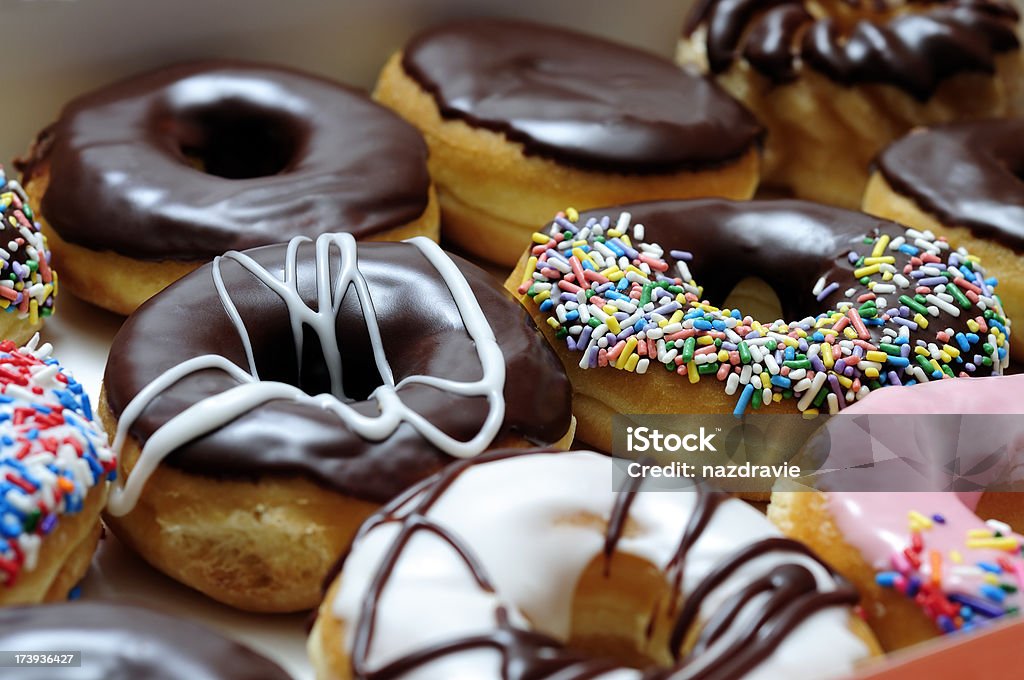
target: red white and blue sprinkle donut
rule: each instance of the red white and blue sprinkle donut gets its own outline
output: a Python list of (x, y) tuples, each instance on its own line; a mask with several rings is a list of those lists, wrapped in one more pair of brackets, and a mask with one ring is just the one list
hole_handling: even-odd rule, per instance
[(0, 342), (0, 605), (66, 600), (87, 569), (101, 532), (99, 514), (107, 498), (108, 482), (115, 476), (116, 460), (103, 429), (95, 422), (87, 393), (50, 355), (51, 347), (48, 343), (38, 346), (38, 335), (22, 348), (10, 341)]

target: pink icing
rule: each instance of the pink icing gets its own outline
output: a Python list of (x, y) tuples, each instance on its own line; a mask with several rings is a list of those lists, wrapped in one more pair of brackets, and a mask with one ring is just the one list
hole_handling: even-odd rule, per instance
[[(924, 547), (918, 575), (927, 580), (932, 572), (929, 555), (933, 549), (941, 555), (942, 590), (947, 593), (961, 593), (985, 599), (980, 587), (986, 583), (984, 571), (976, 566), (980, 562), (994, 564), (1009, 561), (1015, 572), (998, 575), (996, 580), (1024, 589), (1024, 562), (1018, 550), (967, 547), (968, 531), (992, 530), (972, 511), (980, 494), (959, 494), (935, 492), (899, 493), (829, 492), (827, 496), (829, 511), (847, 543), (856, 548), (876, 571), (906, 571), (907, 561), (893, 555), (903, 553), (911, 544), (910, 512), (915, 511), (929, 518), (939, 514), (946, 523), (935, 523), (920, 532)], [(1000, 377), (945, 380), (907, 387), (893, 387), (873, 392), (865, 399), (846, 410), (846, 414), (1024, 413), (1024, 375)], [(1019, 445), (1024, 434), (1024, 418), (1020, 431), (1011, 428), (1005, 432), (1007, 443)], [(1003, 606), (1020, 606), (1021, 593), (1007, 595)], [(961, 557), (959, 564), (953, 557), (956, 553)]]

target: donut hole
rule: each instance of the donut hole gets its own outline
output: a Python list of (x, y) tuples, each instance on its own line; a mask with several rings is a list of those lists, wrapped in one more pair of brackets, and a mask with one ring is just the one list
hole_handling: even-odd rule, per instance
[(746, 277), (738, 282), (724, 300), (722, 306), (731, 309), (738, 309), (743, 314), (764, 322), (769, 322), (784, 317), (781, 301), (775, 290), (763, 279), (756, 277)]
[(578, 582), (573, 603), (572, 629), (568, 643), (569, 647), (591, 657), (610, 659), (622, 665), (641, 670), (657, 667), (663, 668), (674, 664), (669, 651), (670, 617), (666, 615), (671, 601), (671, 591), (663, 573), (647, 561), (629, 554), (617, 552), (609, 563), (602, 555), (589, 564)]
[[(385, 383), (376, 367), (372, 354), (353, 350), (345, 341), (351, 338), (338, 336), (342, 346), (342, 382), (343, 394), (333, 395), (347, 402), (357, 402), (367, 400), (374, 390)], [(332, 393), (331, 380), (323, 350), (318, 337), (310, 328), (306, 327), (304, 333), (301, 369), (295, 382), (295, 386), (312, 396)], [(358, 334), (358, 329), (348, 329), (344, 335), (353, 336)]]
[(218, 107), (191, 112), (178, 121), (179, 151), (189, 165), (206, 174), (233, 180), (253, 179), (281, 174), (289, 169), (299, 150), (299, 137), (292, 123), (282, 115), (269, 112), (239, 111), (231, 107)]

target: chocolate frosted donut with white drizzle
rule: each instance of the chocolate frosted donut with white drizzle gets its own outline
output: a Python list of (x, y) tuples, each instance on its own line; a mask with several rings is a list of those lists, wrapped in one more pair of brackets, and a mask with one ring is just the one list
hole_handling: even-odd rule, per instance
[(557, 678), (567, 680), (786, 678), (825, 678), (848, 675), (857, 663), (877, 653), (877, 644), (852, 609), (859, 595), (800, 543), (782, 538), (764, 517), (743, 502), (709, 491), (648, 492), (641, 486), (613, 492), (611, 459), (591, 452), (492, 452), (473, 460), (460, 461), (385, 507), (362, 527), (325, 597), (308, 643), (317, 678), (375, 680), (445, 678)]
[(563, 371), (528, 316), (486, 273), (419, 237), (403, 244), (359, 244), (345, 233), (223, 255), (170, 287), (131, 316), (114, 341), (106, 371), (101, 415), (117, 432), (114, 449), (123, 448), (123, 487), (113, 492), (107, 516), (114, 531), (159, 569), (219, 600), (248, 610), (285, 611), (311, 607), (318, 601), (320, 581), (360, 522), (374, 509), (458, 457), (470, 457), (494, 446), (565, 445), (573, 433), (569, 388)]
[(1013, 3), (997, 0), (700, 0), (694, 7), (679, 44), (678, 58), (681, 63), (699, 65), (756, 114), (768, 130), (763, 183), (792, 191), (799, 197), (853, 208), (859, 205), (874, 154), (915, 126), (1017, 114), (1021, 111), (1019, 14)]

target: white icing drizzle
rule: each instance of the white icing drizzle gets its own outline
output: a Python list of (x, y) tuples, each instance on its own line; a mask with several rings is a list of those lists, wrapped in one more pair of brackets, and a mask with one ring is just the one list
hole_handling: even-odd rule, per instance
[[(317, 309), (308, 308), (297, 290), (297, 261), (299, 244), (310, 239), (298, 237), (287, 244), (283, 281), (242, 252), (232, 251), (214, 259), (212, 266), (214, 283), (223, 305), (243, 343), (249, 367), (249, 373), (221, 355), (204, 355), (187, 360), (163, 372), (132, 399), (119, 418), (113, 449), (122, 451), (132, 424), (157, 395), (185, 377), (202, 370), (221, 369), (240, 382), (238, 386), (199, 401), (165, 423), (146, 442), (129, 478), (111, 492), (108, 511), (117, 517), (132, 511), (145, 485), (162, 460), (180, 446), (225, 425), (258, 406), (277, 399), (293, 400), (331, 412), (365, 440), (380, 441), (390, 437), (404, 421), (432, 444), (454, 457), (467, 458), (480, 454), (494, 439), (504, 418), (505, 362), (495, 336), (470, 286), (456, 264), (437, 244), (421, 236), (405, 241), (417, 247), (445, 281), (461, 315), (468, 334), (473, 341), (484, 374), (478, 381), (464, 382), (424, 375), (408, 376), (396, 383), (385, 353), (367, 282), (358, 269), (356, 240), (349, 233), (323, 234), (315, 240)], [(332, 394), (310, 395), (287, 383), (259, 380), (251, 339), (223, 281), (221, 269), (223, 259), (234, 260), (282, 298), (287, 307), (298, 358), (302, 355), (302, 332), (306, 325), (318, 335), (331, 380)], [(376, 368), (384, 383), (368, 397), (379, 404), (378, 416), (364, 416), (343, 400), (341, 350), (336, 331), (336, 315), (350, 286), (355, 290), (371, 340)], [(429, 386), (460, 396), (486, 397), (490, 409), (477, 434), (470, 441), (457, 441), (403, 403), (399, 390), (414, 383)], [(335, 285), (331, 286), (330, 253), (334, 246), (340, 251), (340, 266)]]

